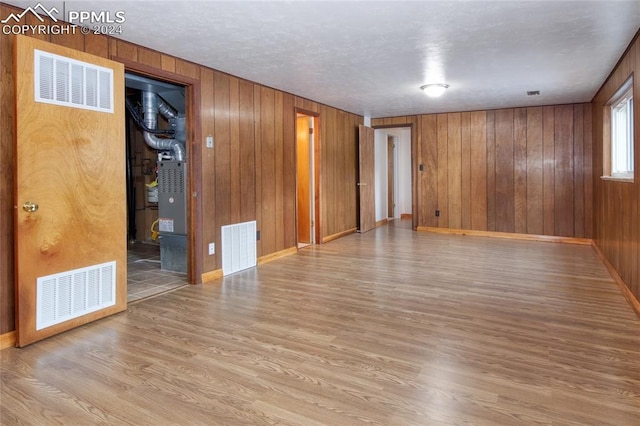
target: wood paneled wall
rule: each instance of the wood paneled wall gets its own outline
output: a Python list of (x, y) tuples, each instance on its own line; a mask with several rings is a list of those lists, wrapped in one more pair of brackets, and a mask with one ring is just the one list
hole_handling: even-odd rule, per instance
[(372, 120), (372, 126), (412, 125), (415, 175), (414, 190), (414, 212), (418, 226), (588, 238), (592, 236), (593, 189), (592, 168), (591, 104), (573, 104), (552, 106), (449, 113), (378, 119)]
[[(356, 228), (356, 133), (358, 125), (364, 123), (362, 117), (248, 81), (156, 51), (104, 36), (76, 34), (78, 35), (43, 36), (46, 40), (100, 56), (120, 60), (160, 75), (189, 80), (197, 92), (190, 94), (197, 103), (194, 110), (196, 127), (190, 134), (195, 140), (190, 141), (188, 149), (195, 154), (190, 166), (196, 168), (195, 175), (201, 182), (192, 212), (199, 217), (198, 242), (195, 254), (200, 271), (205, 273), (221, 268), (220, 226), (257, 219), (261, 237), (258, 243), (258, 256), (264, 256), (296, 246), (295, 161), (295, 107), (319, 114), (320, 136), (321, 238)], [(13, 220), (13, 175), (14, 171), (13, 124), (14, 107), (12, 57), (13, 37), (3, 35), (0, 40), (0, 121), (2, 136), (0, 143), (0, 237), (0, 335), (14, 329)], [(0, 17), (20, 10), (0, 3)], [(201, 139), (209, 135), (214, 137), (215, 149), (208, 149)], [(216, 256), (207, 256), (208, 242), (216, 242)]]
[[(638, 171), (640, 164), (640, 43), (637, 34), (625, 54), (592, 101), (594, 146), (593, 164), (595, 176), (594, 197), (594, 209), (595, 219), (594, 240), (600, 250), (622, 279), (636, 299), (640, 301), (640, 175)], [(634, 151), (635, 178), (633, 182), (621, 182), (599, 179), (603, 174), (603, 112), (606, 103), (632, 73), (634, 77)]]

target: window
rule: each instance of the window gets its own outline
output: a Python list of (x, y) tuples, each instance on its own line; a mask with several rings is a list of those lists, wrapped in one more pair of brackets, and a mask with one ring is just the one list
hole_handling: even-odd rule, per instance
[(634, 175), (634, 144), (633, 101), (633, 79), (629, 78), (616, 93), (607, 106), (610, 110), (608, 112), (610, 124), (610, 138), (605, 138), (610, 140), (610, 169), (608, 175), (613, 178), (628, 179), (633, 179)]

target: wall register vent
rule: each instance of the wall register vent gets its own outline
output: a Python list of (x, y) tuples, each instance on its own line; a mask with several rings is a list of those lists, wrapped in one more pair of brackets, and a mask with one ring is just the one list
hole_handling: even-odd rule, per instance
[(222, 269), (225, 276), (257, 265), (256, 248), (256, 221), (251, 221), (227, 226), (222, 226)]
[(36, 329), (38, 330), (114, 305), (116, 298), (116, 261), (105, 263), (37, 278)]
[(40, 102), (84, 109), (113, 113), (113, 70), (46, 52), (34, 50), (35, 84), (34, 90), (36, 102)]

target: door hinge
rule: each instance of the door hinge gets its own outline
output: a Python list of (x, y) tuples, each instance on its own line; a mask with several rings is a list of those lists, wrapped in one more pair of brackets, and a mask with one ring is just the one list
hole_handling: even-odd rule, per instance
[(314, 129), (313, 128), (309, 128), (309, 133), (310, 135), (314, 133)]

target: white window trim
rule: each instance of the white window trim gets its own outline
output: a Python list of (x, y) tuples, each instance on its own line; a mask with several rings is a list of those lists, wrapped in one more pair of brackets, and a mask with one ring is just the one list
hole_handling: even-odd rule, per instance
[[(609, 166), (611, 171), (608, 176), (603, 176), (602, 179), (629, 182), (633, 182), (635, 165), (634, 160), (634, 111), (633, 75), (627, 79), (606, 104), (606, 108), (609, 108), (610, 114), (610, 123), (608, 123), (610, 130), (610, 162)], [(625, 148), (626, 156), (622, 161), (616, 161), (618, 155), (616, 142), (615, 138), (621, 131), (626, 133), (624, 139), (628, 143)], [(631, 114), (627, 113), (628, 120), (623, 123), (624, 129), (616, 129), (616, 123), (619, 123), (616, 110), (622, 109), (628, 110)], [(621, 162), (626, 164), (620, 165)]]

